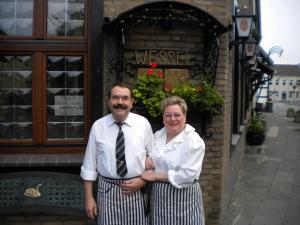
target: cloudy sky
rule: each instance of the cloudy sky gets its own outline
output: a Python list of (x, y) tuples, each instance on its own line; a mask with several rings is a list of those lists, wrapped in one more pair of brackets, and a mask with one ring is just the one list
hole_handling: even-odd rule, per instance
[(300, 64), (300, 0), (261, 0), (261, 10), (262, 36), (263, 36), (260, 44), (267, 53), (274, 46), (278, 46), (282, 47), (283, 51), (282, 56), (281, 54), (280, 58), (278, 54), (272, 54), (271, 57), (275, 64)]

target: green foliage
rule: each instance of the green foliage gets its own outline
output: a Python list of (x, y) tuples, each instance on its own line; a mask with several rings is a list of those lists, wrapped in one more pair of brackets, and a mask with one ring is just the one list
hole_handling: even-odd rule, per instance
[(255, 133), (260, 134), (264, 134), (266, 130), (266, 122), (262, 115), (258, 113), (250, 119), (248, 124), (247, 127), (247, 132)]
[(223, 105), (224, 105), (224, 99), (222, 95), (213, 87), (209, 85), (206, 81), (200, 81), (196, 84), (192, 84), (191, 82), (186, 81), (181, 84), (176, 86), (171, 92), (171, 94), (180, 96), (181, 97), (186, 100), (186, 101), (188, 105), (189, 111), (207, 113), (213, 115), (215, 115), (221, 113)]
[(142, 112), (146, 110), (148, 112), (144, 112), (144, 114), (149, 114), (152, 118), (156, 118), (161, 115), (160, 104), (161, 101), (166, 97), (166, 93), (164, 91), (164, 83), (163, 78), (155, 74), (145, 74), (147, 75), (142, 75), (138, 77), (136, 84), (133, 90), (133, 93), (135, 101), (135, 110)]

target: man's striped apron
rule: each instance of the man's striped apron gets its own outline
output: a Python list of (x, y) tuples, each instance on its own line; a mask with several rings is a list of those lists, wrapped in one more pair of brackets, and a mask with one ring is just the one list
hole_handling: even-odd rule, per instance
[(132, 194), (123, 194), (120, 185), (126, 180), (122, 179), (112, 179), (99, 176), (98, 186), (97, 201), (98, 210), (97, 223), (99, 225), (149, 225), (148, 219), (149, 220), (147, 213), (148, 209), (147, 207), (148, 195), (144, 188), (141, 189)]

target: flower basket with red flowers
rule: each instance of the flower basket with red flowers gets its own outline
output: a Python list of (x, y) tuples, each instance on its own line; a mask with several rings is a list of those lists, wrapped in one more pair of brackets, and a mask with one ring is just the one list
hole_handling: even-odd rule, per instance
[(158, 118), (161, 114), (160, 104), (163, 99), (170, 95), (176, 95), (184, 99), (187, 103), (188, 107), (188, 111), (194, 114), (199, 114), (212, 116), (221, 113), (224, 102), (224, 97), (213, 87), (203, 80), (196, 83), (195, 84), (189, 81), (183, 80), (178, 80), (177, 85), (170, 90), (165, 89), (164, 84), (164, 78), (162, 70), (157, 68), (157, 64), (153, 63), (150, 64), (150, 68), (145, 70), (145, 73), (138, 76), (137, 80), (133, 89), (133, 93), (135, 101), (134, 107), (134, 111), (135, 111), (149, 118)]
[(133, 89), (133, 94), (135, 101), (134, 107), (134, 111), (136, 111), (141, 114), (145, 115), (146, 117), (157, 118), (161, 115), (160, 102), (167, 96), (164, 90), (164, 83), (163, 74), (161, 70), (156, 68), (157, 64), (153, 63), (149, 65), (152, 68), (147, 69), (145, 73), (138, 76), (137, 81)]

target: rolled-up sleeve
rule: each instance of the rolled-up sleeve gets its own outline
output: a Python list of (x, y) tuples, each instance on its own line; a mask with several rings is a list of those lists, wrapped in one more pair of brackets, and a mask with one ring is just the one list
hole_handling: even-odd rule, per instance
[(187, 142), (186, 147), (183, 151), (179, 168), (168, 170), (168, 179), (170, 183), (174, 186), (178, 188), (182, 188), (192, 184), (195, 180), (199, 179), (200, 174), (202, 169), (203, 160), (205, 152), (205, 145), (203, 141), (198, 134), (192, 132), (187, 138)]
[(88, 143), (86, 149), (86, 151), (81, 169), (80, 175), (83, 180), (95, 181), (96, 180), (98, 175), (97, 168), (97, 147), (95, 139), (95, 125), (94, 125), (91, 130)]

